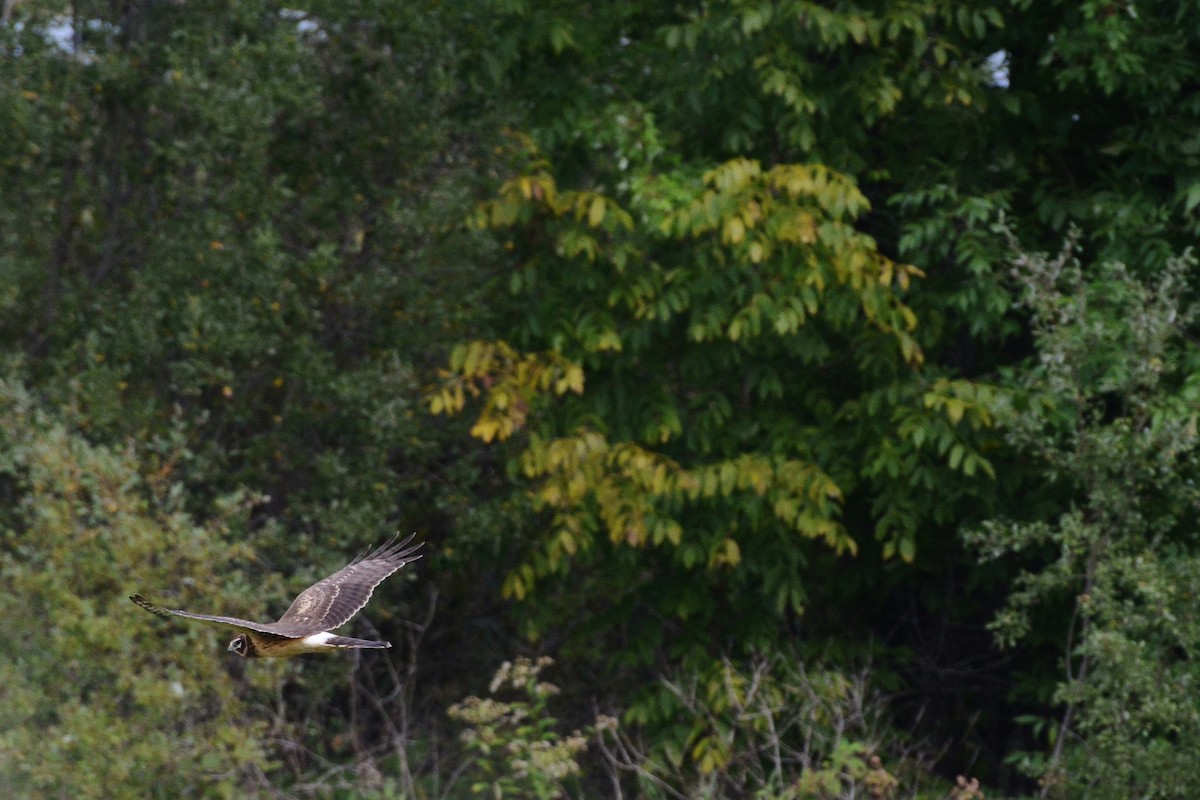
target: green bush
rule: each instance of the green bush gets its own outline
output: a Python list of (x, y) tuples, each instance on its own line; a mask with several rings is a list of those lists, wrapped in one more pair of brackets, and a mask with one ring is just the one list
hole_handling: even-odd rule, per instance
[(1189, 252), (1142, 276), (1121, 263), (1082, 264), (1074, 238), (1058, 255), (1019, 254), (1012, 272), (1032, 321), (1036, 357), (1011, 375), (1002, 419), (1010, 442), (1042, 472), (1044, 485), (1028, 498), (1027, 516), (991, 520), (968, 537), (986, 559), (1019, 557), (1024, 567), (992, 628), (1001, 645), (1028, 642), (1043, 648), (1056, 635), (1060, 672), (1037, 677), (1037, 686), (1052, 686), (1053, 714), (1027, 717), (1047, 749), (1012, 756), (1028, 773), (1040, 778), (1046, 796), (1077, 798), (1186, 798), (1200, 795), (1200, 767), (1179, 753), (1200, 739), (1200, 667), (1194, 658), (1200, 647), (1200, 549), (1195, 522), (1200, 506), (1200, 438), (1197, 434), (1200, 368), (1186, 331), (1196, 314), (1189, 280), (1197, 265)]
[(259, 671), (233, 681), (223, 668), (224, 642), (218, 631), (202, 627), (172, 626), (140, 610), (127, 599), (132, 590), (155, 591), (165, 603), (202, 607), (220, 601), (229, 612), (255, 614), (259, 600), (242, 580), (242, 569), (253, 553), (245, 542), (245, 518), (256, 499), (238, 494), (223, 498), (211, 518), (201, 526), (181, 510), (187, 497), (170, 473), (185, 451), (169, 441), (115, 448), (92, 444), (76, 427), (70, 413), (47, 410), (17, 382), (0, 379), (0, 480), (7, 502), (0, 520), (0, 569), (6, 589), (0, 596), (0, 635), (8, 644), (0, 655), (0, 782), (13, 797), (55, 796), (101, 800), (194, 797), (251, 797), (266, 793), (266, 774), (274, 767), (267, 753), (265, 720), (242, 703), (243, 686), (269, 683), (271, 674)]
[(660, 687), (626, 712), (627, 725), (598, 724), (597, 744), (615, 780), (632, 780), (638, 796), (653, 798), (721, 798), (754, 797), (775, 800), (896, 797), (901, 787), (898, 778), (883, 767), (883, 756), (900, 754), (912, 761), (917, 752), (887, 724), (886, 704), (870, 686), (868, 674), (807, 663), (796, 654), (775, 653), (738, 661), (722, 658), (706, 670), (681, 672), (661, 680)]
[[(540, 800), (564, 797), (569, 786), (576, 786), (580, 768), (577, 757), (586, 750), (587, 738), (595, 729), (578, 730), (564, 736), (557, 731), (557, 721), (550, 713), (547, 700), (559, 692), (558, 686), (539, 679), (541, 671), (554, 662), (547, 656), (532, 660), (520, 656), (513, 662), (504, 662), (496, 672), (489, 687), (491, 697), (470, 696), (448, 709), (451, 718), (467, 726), (460, 737), (471, 756), (472, 792), (496, 798), (536, 798)], [(494, 697), (501, 689), (518, 692), (518, 699), (500, 701)]]

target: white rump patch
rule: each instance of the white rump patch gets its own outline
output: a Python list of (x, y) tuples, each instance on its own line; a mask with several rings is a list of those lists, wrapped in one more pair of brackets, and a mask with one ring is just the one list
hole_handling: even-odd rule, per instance
[(302, 641), (306, 645), (318, 647), (323, 646), (329, 646), (328, 643), (335, 635), (329, 632), (321, 632), (304, 637)]

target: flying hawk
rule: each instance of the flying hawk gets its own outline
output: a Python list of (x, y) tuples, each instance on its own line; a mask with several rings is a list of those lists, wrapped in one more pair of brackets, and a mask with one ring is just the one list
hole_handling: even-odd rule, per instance
[(164, 618), (176, 616), (234, 629), (240, 632), (229, 644), (228, 651), (247, 658), (270, 657), (288, 657), (304, 653), (326, 652), (340, 648), (390, 648), (390, 643), (334, 635), (331, 631), (346, 623), (367, 604), (376, 586), (407, 563), (421, 557), (414, 554), (422, 544), (405, 547), (414, 538), (414, 534), (399, 542), (392, 541), (371, 552), (365, 552), (344, 568), (312, 585), (299, 594), (279, 620), (271, 623), (258, 623), (233, 617), (205, 615), (161, 607), (150, 602), (138, 593), (129, 598), (139, 606)]

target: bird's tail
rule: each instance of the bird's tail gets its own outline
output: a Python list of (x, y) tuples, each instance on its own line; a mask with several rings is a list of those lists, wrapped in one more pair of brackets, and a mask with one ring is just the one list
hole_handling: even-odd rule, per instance
[(387, 642), (366, 640), (342, 636), (332, 636), (323, 642), (326, 646), (341, 648), (370, 648), (375, 649), (386, 648), (390, 648), (391, 644)]

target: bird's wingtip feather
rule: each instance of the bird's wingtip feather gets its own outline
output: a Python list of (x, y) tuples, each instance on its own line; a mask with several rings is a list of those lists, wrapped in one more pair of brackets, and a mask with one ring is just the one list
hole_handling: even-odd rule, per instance
[(400, 541), (398, 533), (387, 542), (364, 557), (388, 560), (399, 560), (405, 563), (417, 560), (422, 555), (415, 552), (424, 546), (424, 541), (409, 545), (416, 536), (416, 532), (413, 532)]

